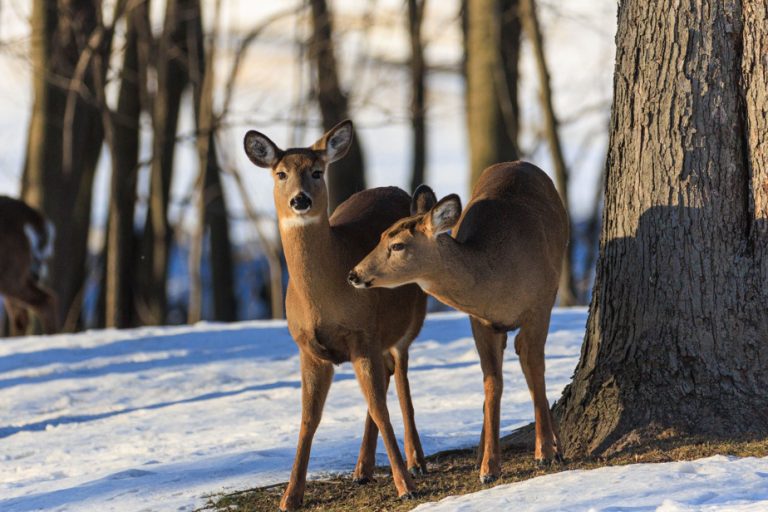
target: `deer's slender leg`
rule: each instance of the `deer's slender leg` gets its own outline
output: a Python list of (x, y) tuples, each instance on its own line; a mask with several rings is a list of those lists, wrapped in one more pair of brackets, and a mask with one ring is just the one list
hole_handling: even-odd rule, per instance
[[(363, 438), (361, 445), (357, 464), (352, 476), (353, 479), (356, 483), (363, 484), (370, 482), (373, 476), (375, 465), (375, 454), (379, 431), (369, 411), (368, 410), (366, 417)], [(386, 389), (388, 389), (391, 376), (394, 370), (394, 362), (390, 356), (388, 356), (387, 365)]]
[(536, 439), (535, 446), (535, 460), (540, 461), (548, 461), (559, 456), (558, 450), (557, 439), (546, 394), (545, 375), (545, 363), (544, 348), (549, 324), (550, 312), (547, 310), (523, 325), (515, 341), (515, 348), (519, 356), (521, 366), (527, 382), (534, 406)]
[(499, 439), (500, 423), (500, 405), (503, 388), (502, 367), (506, 333), (499, 333), (488, 327), (471, 317), (471, 325), (483, 372), (485, 398), (483, 430), (481, 437), (483, 455), (480, 467), (480, 479), (482, 483), (489, 483), (497, 479), (501, 472), (501, 456)]
[(29, 321), (29, 315), (25, 306), (6, 296), (4, 303), (8, 322), (9, 322), (9, 331), (11, 336), (24, 336), (27, 332)]
[(333, 364), (317, 359), (300, 349), (300, 358), (302, 381), (302, 419), (295, 459), (288, 485), (280, 503), (280, 507), (282, 511), (294, 510), (301, 506), (305, 490), (306, 476), (312, 441), (315, 432), (320, 421), (324, 404), (333, 376)]
[(481, 467), (484, 459), (485, 447), (485, 433), (486, 435), (485, 426), (485, 406), (483, 406), (483, 424), (481, 429), (480, 440), (478, 444), (476, 456), (476, 466), (479, 470)]
[(362, 391), (368, 403), (368, 407), (371, 417), (378, 427), (385, 445), (392, 470), (393, 478), (399, 496), (410, 496), (416, 489), (407, 471), (394, 434), (386, 403), (386, 371), (383, 358), (380, 353), (374, 349), (360, 350), (359, 345), (351, 356), (356, 375)]
[(33, 310), (39, 317), (43, 327), (43, 331), (47, 334), (54, 334), (57, 330), (57, 302), (53, 293), (41, 286), (31, 278), (28, 278), (24, 285), (13, 293), (12, 298), (18, 305), (27, 307)]
[(397, 392), (404, 423), (404, 445), (408, 470), (413, 474), (426, 474), (427, 466), (416, 425), (413, 405), (407, 373), (408, 369), (408, 351), (395, 348), (391, 352), (394, 359), (394, 373)]

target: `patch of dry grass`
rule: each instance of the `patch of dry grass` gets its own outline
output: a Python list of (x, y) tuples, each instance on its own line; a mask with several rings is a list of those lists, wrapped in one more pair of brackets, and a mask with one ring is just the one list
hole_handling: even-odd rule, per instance
[[(626, 450), (606, 458), (586, 458), (541, 468), (534, 463), (529, 447), (508, 447), (503, 454), (502, 477), (491, 485), (480, 484), (475, 463), (475, 452), (470, 450), (444, 452), (428, 457), (429, 474), (415, 478), (419, 494), (416, 499), (407, 501), (398, 499), (387, 467), (377, 468), (375, 481), (364, 485), (355, 484), (348, 475), (332, 475), (329, 479), (308, 481), (303, 510), (332, 512), (383, 511), (408, 511), (421, 503), (438, 500), (451, 495), (466, 494), (495, 486), (571, 469), (590, 469), (613, 465), (690, 460), (719, 454), (726, 455), (768, 457), (768, 439), (750, 440), (707, 440), (696, 438), (672, 438), (664, 439)], [(285, 488), (283, 484), (212, 496), (201, 510), (250, 512), (255, 511), (277, 511), (280, 498)]]

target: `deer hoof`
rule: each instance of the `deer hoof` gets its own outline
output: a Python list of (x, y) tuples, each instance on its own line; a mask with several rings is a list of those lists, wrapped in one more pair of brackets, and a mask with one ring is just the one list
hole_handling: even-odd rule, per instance
[(480, 480), (481, 484), (485, 484), (484, 485), (492, 483), (498, 479), (498, 476), (497, 476), (489, 474), (485, 475), (480, 475)]
[(285, 512), (294, 511), (300, 508), (302, 504), (302, 502), (298, 500), (289, 500), (283, 499), (279, 507), (279, 512)]
[(407, 492), (399, 497), (400, 500), (406, 501), (410, 501), (416, 499), (416, 492)]
[(299, 494), (289, 487), (284, 493), (281, 500), (279, 504), (279, 509), (283, 512), (295, 511), (302, 507), (304, 494), (303, 489)]
[(415, 477), (418, 476), (422, 476), (426, 474), (427, 474), (426, 464), (422, 465), (417, 465), (410, 468), (408, 470), (411, 475)]
[(369, 483), (373, 480), (371, 479), (373, 478), (365, 476), (362, 476), (358, 477), (353, 477), (353, 482), (356, 484), (360, 485), (364, 485)]
[(543, 459), (536, 459), (536, 465), (540, 468), (547, 468), (552, 466), (556, 464), (560, 464), (564, 463), (562, 456), (560, 454), (556, 454), (551, 458), (547, 459), (541, 458)]

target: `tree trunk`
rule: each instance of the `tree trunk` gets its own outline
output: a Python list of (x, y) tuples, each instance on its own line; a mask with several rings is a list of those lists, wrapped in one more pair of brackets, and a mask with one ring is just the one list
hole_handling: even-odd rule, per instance
[(728, 437), (749, 433), (768, 435), (768, 361), (765, 350), (768, 338), (768, 158), (766, 147), (768, 93), (766, 89), (768, 38), (766, 3), (756, 0), (734, 1), (699, 0), (693, 4), (658, 0), (627, 0), (619, 5), (613, 112), (600, 254), (585, 341), (573, 381), (556, 407), (567, 456), (609, 453), (656, 435), (693, 434)]
[[(202, 320), (202, 288), (201, 271), (203, 249), (207, 232), (210, 243), (210, 253), (214, 314), (214, 321), (235, 321), (237, 317), (237, 306), (234, 291), (232, 247), (229, 236), (229, 225), (225, 198), (220, 180), (220, 167), (217, 159), (215, 139), (214, 91), (215, 77), (213, 64), (215, 60), (218, 19), (213, 22), (214, 28), (207, 51), (205, 47), (200, 8), (198, 2), (193, 29), (193, 38), (197, 60), (197, 74), (190, 77), (193, 84), (197, 124), (197, 143), (199, 163), (198, 206), (199, 216), (198, 231), (193, 238), (190, 254), (190, 299), (188, 315), (189, 324)], [(215, 4), (215, 17), (220, 16), (220, 0)]]
[(498, 86), (498, 99), (502, 120), (497, 131), (498, 143), (500, 147), (504, 148), (500, 154), (500, 158), (507, 161), (521, 158), (518, 144), (520, 117), (518, 98), (519, 64), (522, 30), (519, 9), (519, 0), (498, 0), (499, 9), (501, 64), (496, 73), (496, 82)]
[(142, 243), (142, 253), (138, 261), (138, 265), (140, 313), (144, 324), (163, 324), (166, 318), (167, 302), (166, 288), (168, 261), (172, 237), (167, 215), (170, 198), (170, 188), (174, 161), (179, 110), (182, 94), (188, 82), (187, 71), (190, 62), (188, 44), (190, 0), (167, 0), (164, 25), (157, 50), (156, 67), (157, 88), (152, 109), (153, 125), (153, 151), (150, 172), (150, 192), (146, 223)]
[(518, 159), (517, 137), (518, 123), (517, 87), (520, 26), (517, 11), (517, 0), (468, 0), (465, 9), (465, 30), (468, 134), (470, 147), (470, 157), (471, 187), (475, 183), (484, 169), (493, 164)]
[(415, 190), (418, 186), (424, 183), (424, 177), (426, 161), (427, 142), (426, 135), (426, 117), (425, 80), (426, 70), (421, 30), (427, 0), (408, 0), (408, 25), (410, 37), (411, 55), (411, 119), (413, 138), (412, 152), (411, 191)]
[[(98, 2), (94, 0), (69, 1), (35, 0), (33, 4), (31, 54), (34, 69), (33, 80), (34, 95), (22, 189), (22, 195), (29, 204), (42, 210), (54, 222), (56, 233), (50, 278), (52, 287), (58, 297), (60, 315), (59, 322), (69, 331), (78, 327), (85, 281), (93, 179), (103, 140), (101, 113), (93, 101), (86, 101), (80, 96), (86, 91), (93, 96), (93, 68), (91, 64), (83, 75), (83, 85), (77, 92), (70, 126), (64, 126), (67, 95), (81, 53), (85, 46), (82, 36), (91, 34), (100, 24)], [(71, 164), (66, 173), (63, 168), (64, 146), (63, 138), (65, 129), (71, 130)], [(105, 38), (95, 51), (106, 61), (112, 38)]]
[(125, 328), (134, 325), (133, 265), (136, 248), (136, 238), (134, 230), (134, 219), (136, 196), (136, 186), (139, 156), (140, 117), (143, 103), (146, 99), (146, 74), (150, 43), (147, 39), (149, 32), (149, 0), (144, 0), (131, 5), (126, 15), (126, 33), (125, 50), (116, 115), (114, 117), (113, 168), (110, 195), (104, 270), (102, 281), (104, 289), (104, 320), (107, 327)]
[[(347, 98), (341, 89), (334, 50), (331, 14), (325, 0), (311, 0), (313, 29), (310, 45), (310, 53), (316, 73), (317, 97), (325, 131), (349, 117)], [(332, 164), (327, 175), (329, 194), (329, 207), (332, 212), (342, 202), (354, 193), (365, 189), (364, 159), (359, 139), (355, 132), (352, 145), (344, 158)]]
[[(565, 161), (558, 131), (559, 125), (554, 109), (549, 72), (543, 45), (543, 39), (536, 12), (536, 0), (521, 0), (521, 13), (524, 27), (532, 46), (534, 57), (539, 78), (541, 107), (544, 115), (544, 127), (554, 167), (557, 188), (567, 211), (570, 212), (568, 194), (569, 173)], [(559, 305), (564, 306), (571, 306), (578, 303), (573, 273), (574, 233), (571, 225), (569, 245), (563, 263), (561, 274), (559, 290)]]

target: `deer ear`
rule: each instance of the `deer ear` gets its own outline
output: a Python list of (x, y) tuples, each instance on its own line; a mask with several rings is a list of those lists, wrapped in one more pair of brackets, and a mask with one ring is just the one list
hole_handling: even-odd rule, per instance
[(351, 120), (345, 120), (332, 128), (321, 137), (311, 148), (315, 150), (325, 152), (328, 163), (334, 162), (344, 157), (351, 146), (354, 134), (353, 125)]
[(462, 209), (461, 201), (458, 195), (452, 194), (445, 197), (435, 204), (426, 216), (425, 221), (429, 230), (431, 237), (435, 238), (440, 234), (449, 231), (458, 221), (460, 217)]
[(423, 214), (430, 210), (437, 202), (436, 196), (431, 188), (426, 185), (422, 184), (415, 191), (411, 202), (410, 211), (411, 215)]
[(275, 166), (284, 152), (267, 137), (259, 132), (251, 130), (246, 133), (244, 140), (244, 145), (245, 153), (254, 164), (260, 167), (271, 168)]

